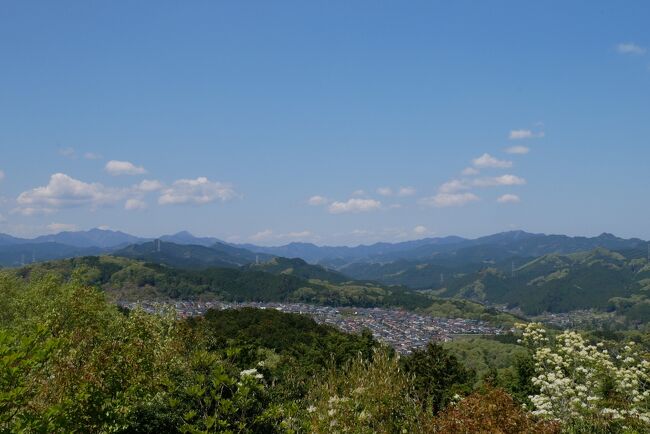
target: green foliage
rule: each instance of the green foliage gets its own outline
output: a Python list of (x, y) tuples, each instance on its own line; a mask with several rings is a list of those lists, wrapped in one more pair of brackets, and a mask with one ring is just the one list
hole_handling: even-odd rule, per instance
[(217, 299), (229, 301), (282, 301), (305, 302), (343, 306), (351, 305), (364, 307), (397, 306), (413, 309), (428, 307), (432, 301), (429, 297), (400, 287), (389, 288), (360, 282), (333, 283), (315, 279), (307, 280), (299, 276), (304, 274), (328, 277), (330, 272), (317, 273), (303, 269), (303, 273), (272, 273), (260, 271), (260, 267), (181, 269), (158, 264), (138, 262), (130, 259), (108, 256), (96, 257), (83, 257), (34, 265), (19, 271), (23, 276), (39, 275), (52, 270), (67, 279), (72, 276), (73, 270), (84, 269), (83, 273), (77, 272), (78, 279), (88, 284), (100, 286), (115, 298), (140, 300), (144, 298)]
[(140, 260), (146, 262), (163, 264), (174, 267), (188, 268), (227, 267), (237, 267), (256, 261), (256, 255), (250, 251), (238, 248), (221, 243), (216, 243), (210, 247), (192, 244), (179, 244), (157, 240), (150, 242), (130, 245), (114, 253), (117, 256)]
[(631, 321), (646, 322), (650, 319), (647, 303), (647, 290), (650, 274), (650, 267), (645, 259), (629, 259), (619, 253), (600, 248), (592, 251), (565, 255), (552, 254), (537, 258), (517, 268), (514, 273), (498, 268), (490, 268), (458, 277), (450, 281), (442, 295), (461, 297), (520, 307), (527, 314), (535, 315), (544, 312), (563, 312), (572, 310), (593, 308), (602, 309), (615, 309)]
[[(150, 315), (139, 309), (125, 311), (108, 302), (105, 290), (118, 282), (157, 289), (160, 282), (205, 285), (206, 291), (220, 281), (220, 296), (239, 290), (237, 285), (251, 285), (238, 293), (253, 294), (256, 282), (288, 282), (299, 277), (286, 274), (274, 275), (258, 271), (228, 269), (183, 271), (114, 257), (89, 257), (50, 263), (17, 271), (0, 271), (0, 432), (45, 432), (198, 433), (231, 432), (247, 433), (350, 432), (467, 432), (468, 427), (489, 427), (494, 432), (511, 432), (518, 427), (554, 431), (558, 424), (541, 424), (519, 404), (540, 404), (541, 366), (565, 350), (531, 355), (506, 336), (496, 339), (474, 338), (429, 347), (402, 358), (374, 340), (369, 332), (351, 336), (297, 314), (287, 314), (274, 310), (246, 309), (208, 312), (204, 317), (180, 320), (169, 310)], [(636, 399), (619, 408), (647, 407), (646, 384), (625, 384), (621, 379), (635, 380), (649, 366), (645, 352), (650, 343), (647, 333), (601, 330), (591, 335), (633, 341), (639, 355), (622, 348), (622, 360), (595, 373), (602, 379), (596, 392), (612, 407), (636, 391)], [(395, 289), (357, 283), (336, 294), (341, 285), (318, 281), (306, 282), (341, 302), (367, 300), (372, 303), (386, 303), (394, 294), (407, 300), (412, 294)], [(574, 418), (563, 421), (567, 432), (596, 432), (604, 426), (615, 432), (626, 432), (621, 422)], [(477, 385), (486, 392), (457, 402)], [(644, 428), (640, 419), (625, 417), (626, 426)], [(496, 384), (510, 392), (491, 392), (486, 383)], [(566, 335), (582, 346), (584, 342), (573, 334)], [(442, 427), (460, 427), (458, 431), (445, 431)], [(607, 382), (609, 376), (619, 383)]]
[(0, 432), (38, 431), (46, 428), (36, 415), (27, 405), (38, 392), (38, 386), (31, 380), (41, 372), (51, 354), (56, 348), (57, 340), (45, 338), (47, 331), (41, 327), (29, 335), (25, 334), (19, 337), (7, 330), (0, 330)]
[(522, 322), (522, 319), (510, 313), (500, 312), (495, 309), (487, 307), (482, 304), (470, 300), (458, 299), (431, 298), (431, 304), (424, 310), (433, 317), (454, 318), (463, 318), (479, 320), (488, 322), (496, 326), (511, 326), (518, 322)]
[(481, 379), (492, 373), (503, 376), (513, 375), (512, 370), (517, 357), (521, 357), (527, 354), (527, 350), (522, 346), (514, 344), (500, 342), (494, 339), (479, 337), (463, 337), (443, 344), (443, 347), (456, 357), (458, 360), (462, 360), (464, 365), (475, 372), (477, 379)]
[(280, 257), (276, 257), (258, 264), (256, 263), (250, 264), (246, 267), (251, 270), (262, 271), (274, 274), (289, 274), (307, 280), (313, 279), (337, 283), (343, 283), (351, 280), (350, 278), (338, 272), (321, 267), (323, 266), (309, 264), (300, 258), (294, 258), (290, 259)]
[(183, 422), (180, 428), (180, 432), (193, 434), (222, 432), (226, 431), (237, 432), (260, 432), (257, 422), (263, 411), (266, 404), (265, 396), (266, 392), (262, 384), (262, 375), (256, 372), (242, 371), (239, 379), (229, 374), (222, 360), (215, 354), (202, 351), (193, 352), (190, 362), (190, 369), (191, 375), (188, 382), (174, 399), (175, 405), (179, 405), (183, 408), (182, 415)]
[(305, 396), (314, 377), (320, 375), (330, 363), (341, 364), (360, 354), (369, 354), (375, 343), (369, 335), (347, 335), (302, 316), (270, 311), (247, 309), (242, 311), (210, 312), (206, 318), (179, 322), (168, 312), (150, 316), (139, 309), (123, 312), (107, 302), (102, 292), (83, 283), (91, 276), (98, 278), (93, 268), (80, 268), (67, 280), (42, 270), (30, 274), (30, 280), (19, 279), (12, 273), (0, 273), (0, 302), (2, 306), (0, 336), (0, 431), (77, 432), (274, 432), (304, 425), (297, 415), (304, 410), (295, 404)]
[(310, 432), (319, 433), (341, 432), (374, 433), (422, 432), (429, 423), (430, 418), (423, 410), (417, 399), (417, 394), (408, 376), (404, 371), (397, 357), (383, 347), (375, 350), (371, 361), (360, 358), (355, 359), (343, 369), (331, 369), (324, 381), (314, 386), (309, 396), (307, 412), (309, 416)]
[(470, 392), (475, 373), (465, 368), (454, 355), (438, 344), (430, 343), (425, 349), (415, 351), (408, 357), (403, 359), (402, 365), (407, 373), (413, 376), (413, 382), (415, 390), (421, 402), (433, 413), (437, 413), (449, 403), (455, 395)]

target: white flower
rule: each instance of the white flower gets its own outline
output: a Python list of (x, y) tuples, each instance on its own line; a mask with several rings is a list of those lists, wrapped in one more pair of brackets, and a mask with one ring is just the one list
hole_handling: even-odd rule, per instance
[(240, 373), (241, 378), (242, 377), (251, 376), (255, 376), (258, 372), (255, 368), (251, 368), (253, 369), (243, 370)]

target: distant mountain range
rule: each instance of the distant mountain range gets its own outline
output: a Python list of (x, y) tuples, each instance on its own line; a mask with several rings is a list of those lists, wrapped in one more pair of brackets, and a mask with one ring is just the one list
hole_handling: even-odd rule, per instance
[[(159, 236), (160, 241), (183, 245), (196, 245), (227, 252), (231, 248), (235, 249), (240, 258), (233, 262), (240, 264), (243, 257), (247, 263), (256, 261), (258, 257), (272, 257), (300, 258), (307, 262), (342, 270), (354, 263), (384, 264), (399, 261), (422, 261), (435, 260), (437, 265), (456, 267), (462, 264), (476, 264), (501, 261), (511, 258), (532, 258), (551, 253), (566, 254), (590, 250), (601, 247), (611, 250), (618, 250), (639, 248), (646, 242), (638, 238), (624, 239), (605, 233), (595, 237), (571, 237), (563, 235), (534, 234), (521, 231), (506, 232), (473, 239), (454, 236), (431, 238), (395, 243), (378, 243), (353, 247), (343, 246), (319, 246), (309, 243), (295, 243), (274, 247), (266, 247), (249, 244), (230, 244), (213, 237), (196, 237), (185, 230), (176, 234)], [(15, 266), (31, 262), (85, 255), (89, 253), (108, 253), (124, 249), (129, 246), (151, 242), (155, 239), (135, 236), (122, 232), (95, 228), (87, 231), (68, 231), (26, 239), (0, 233), (0, 266)], [(132, 246), (133, 251), (139, 250)]]
[(269, 255), (257, 253), (218, 242), (213, 244), (209, 247), (195, 244), (180, 244), (158, 240), (138, 244), (134, 244), (113, 252), (113, 256), (118, 256), (145, 261), (145, 262), (163, 264), (180, 268), (237, 267), (261, 261), (266, 261), (273, 258)]
[[(399, 243), (381, 243), (351, 247), (318, 246), (307, 243), (293, 243), (277, 247), (229, 244), (212, 237), (196, 237), (186, 231), (153, 239), (142, 238), (116, 231), (94, 229), (82, 232), (67, 232), (30, 239), (23, 239), (0, 234), (0, 265), (10, 267), (56, 259), (105, 255), (126, 258), (146, 264), (200, 272), (219, 269), (230, 269), (249, 277), (269, 274), (289, 279), (272, 282), (311, 282), (305, 289), (320, 287), (318, 297), (325, 297), (330, 285), (346, 285), (346, 295), (339, 302), (354, 293), (354, 288), (370, 288), (377, 285), (387, 288), (409, 288), (444, 297), (469, 300), (521, 309), (525, 313), (558, 312), (589, 308), (617, 311), (633, 321), (646, 321), (650, 319), (650, 265), (647, 242), (637, 238), (625, 239), (606, 233), (593, 237), (535, 234), (519, 231), (505, 232), (475, 239), (456, 237), (430, 238)], [(218, 275), (240, 275), (232, 271)]]
[(429, 259), (443, 254), (461, 256), (457, 252), (485, 252), (474, 256), (483, 260), (513, 256), (532, 257), (553, 253), (567, 254), (601, 247), (613, 250), (628, 249), (637, 247), (646, 242), (638, 238), (626, 239), (620, 238), (608, 233), (604, 233), (596, 237), (571, 237), (564, 235), (555, 235), (535, 234), (522, 231), (510, 231), (473, 239), (469, 239), (453, 236), (437, 238), (427, 238), (419, 240), (396, 243), (380, 243), (350, 247), (321, 247), (308, 243), (293, 243), (277, 247), (261, 247), (249, 244), (240, 246), (252, 251), (287, 257), (299, 257), (309, 262), (317, 263), (321, 262), (337, 266), (354, 262), (392, 262), (398, 260)]

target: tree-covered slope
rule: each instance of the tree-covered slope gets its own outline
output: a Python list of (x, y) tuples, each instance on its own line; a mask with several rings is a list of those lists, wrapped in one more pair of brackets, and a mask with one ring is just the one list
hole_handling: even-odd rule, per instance
[(615, 301), (623, 302), (635, 296), (637, 301), (645, 299), (650, 288), (650, 266), (646, 259), (628, 259), (621, 254), (604, 249), (597, 249), (590, 252), (584, 252), (567, 255), (547, 255), (536, 259), (511, 271), (506, 271), (491, 267), (451, 280), (441, 295), (467, 298), (519, 307), (526, 313), (533, 314), (544, 312), (563, 312), (578, 309), (611, 309), (616, 307)]
[(229, 267), (237, 267), (254, 262), (259, 258), (260, 254), (255, 254), (247, 250), (234, 247), (221, 243), (216, 243), (208, 247), (202, 245), (180, 244), (156, 240), (151, 242), (130, 245), (123, 249), (116, 251), (113, 255), (155, 263), (159, 263), (182, 268)]
[(274, 274), (284, 274), (299, 277), (305, 279), (312, 279), (323, 280), (335, 283), (341, 283), (352, 280), (350, 278), (336, 271), (330, 270), (318, 265), (309, 264), (305, 261), (299, 258), (291, 258), (293, 259), (279, 257), (275, 257), (264, 262), (250, 264), (245, 267), (252, 271), (262, 271)]
[(314, 279), (306, 279), (286, 273), (274, 274), (247, 268), (214, 267), (197, 269), (171, 267), (163, 264), (149, 263), (121, 257), (102, 256), (75, 258), (32, 265), (17, 271), (22, 276), (37, 275), (50, 271), (68, 278), (74, 274), (82, 272), (87, 283), (100, 286), (115, 297), (129, 299), (162, 298), (176, 298), (181, 299), (204, 298), (234, 301), (279, 301), (308, 302), (333, 305), (351, 305), (367, 307), (380, 306), (401, 306), (409, 308), (427, 307), (431, 302), (430, 297), (401, 287), (388, 287), (361, 282), (337, 283)]

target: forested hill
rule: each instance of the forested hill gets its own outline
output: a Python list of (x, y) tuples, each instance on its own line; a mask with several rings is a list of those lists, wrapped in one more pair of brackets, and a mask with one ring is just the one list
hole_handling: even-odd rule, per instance
[(175, 267), (186, 268), (229, 267), (236, 267), (262, 260), (268, 260), (272, 256), (263, 254), (256, 254), (247, 250), (220, 243), (215, 243), (208, 247), (203, 245), (183, 244), (155, 240), (144, 243), (131, 245), (115, 252), (114, 255), (156, 263), (164, 264)]
[(286, 273), (274, 274), (245, 267), (238, 268), (213, 267), (201, 269), (176, 268), (161, 264), (149, 263), (121, 257), (103, 256), (75, 258), (32, 265), (16, 271), (22, 275), (40, 274), (44, 272), (52, 272), (65, 277), (82, 272), (82, 278), (88, 283), (99, 286), (116, 297), (128, 299), (165, 298), (193, 299), (198, 298), (238, 301), (283, 301), (306, 302), (335, 305), (351, 305), (367, 307), (378, 306), (400, 306), (408, 308), (428, 307), (432, 302), (429, 297), (401, 287), (391, 287), (359, 282), (348, 282), (341, 284), (315, 279), (308, 279)]
[(254, 271), (263, 271), (275, 274), (284, 274), (296, 276), (305, 279), (315, 279), (322, 280), (334, 283), (341, 283), (351, 281), (352, 279), (339, 272), (317, 265), (308, 264), (307, 262), (299, 258), (293, 258), (291, 259), (279, 257), (275, 257), (263, 262), (250, 264), (244, 267)]
[[(378, 307), (395, 307), (409, 309), (425, 310), (435, 316), (480, 319), (497, 324), (511, 324), (517, 320), (514, 316), (495, 311), (473, 301), (461, 300), (450, 301), (397, 286), (385, 286), (368, 282), (349, 281), (333, 282), (315, 278), (306, 278), (308, 270), (314, 271), (316, 277), (327, 277), (318, 273), (328, 272), (318, 267), (309, 266), (302, 270), (303, 277), (277, 269), (272, 271), (278, 274), (258, 270), (254, 267), (230, 268), (216, 267), (197, 269), (178, 268), (120, 257), (108, 256), (93, 256), (54, 261), (30, 265), (12, 272), (28, 278), (48, 273), (68, 279), (75, 275), (85, 282), (103, 289), (111, 298), (126, 300), (183, 299), (222, 300), (226, 301), (301, 302), (337, 306)], [(295, 260), (284, 260), (290, 263), (301, 264)]]
[(505, 270), (492, 267), (487, 267), (477, 272), (458, 276), (450, 280), (443, 290), (437, 293), (444, 296), (467, 298), (520, 307), (526, 314), (535, 314), (543, 312), (563, 312), (578, 309), (596, 308), (603, 310), (615, 310), (635, 320), (645, 322), (650, 320), (650, 264), (646, 258), (631, 259), (620, 253), (602, 249), (597, 249), (592, 251), (565, 255), (546, 255), (529, 262), (512, 270)]

